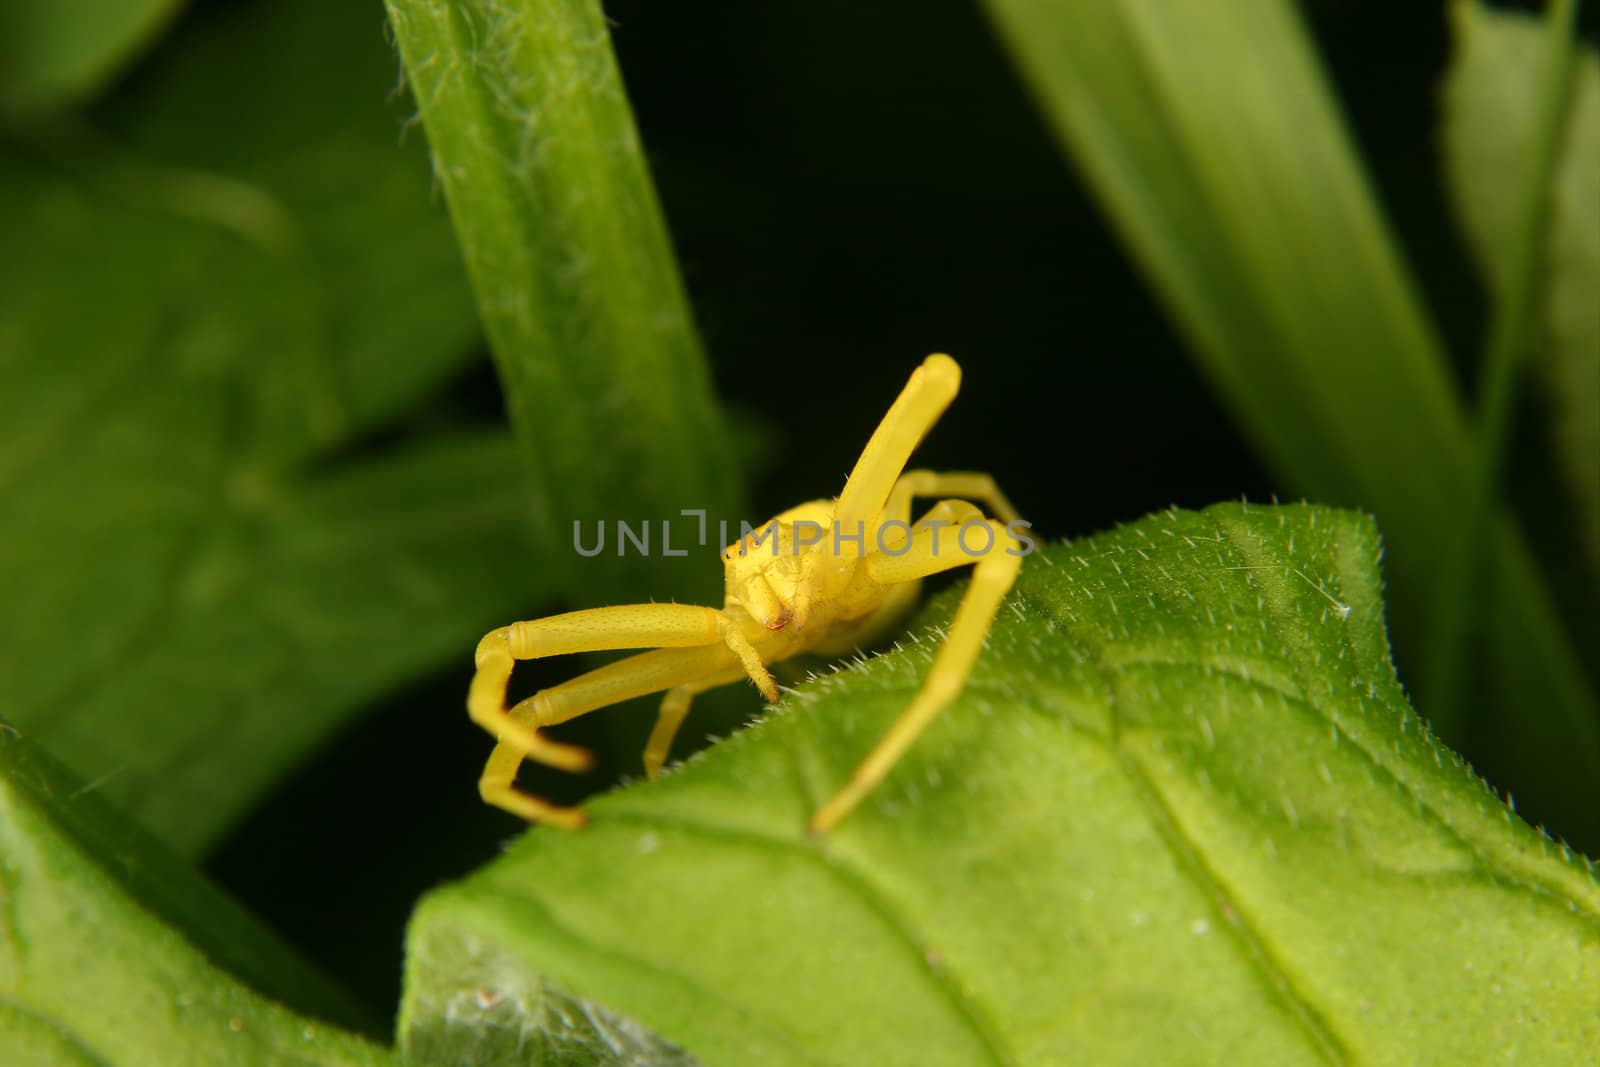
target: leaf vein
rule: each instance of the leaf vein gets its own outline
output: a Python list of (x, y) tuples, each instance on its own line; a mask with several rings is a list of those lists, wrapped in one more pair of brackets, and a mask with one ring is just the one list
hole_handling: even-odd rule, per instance
[(621, 819), (778, 849), (807, 858), (869, 908), (906, 947), (934, 989), (954, 1010), (955, 1015), (988, 1055), (989, 1062), (1007, 1067), (1017, 1062), (983, 1011), (950, 975), (947, 967), (934, 968), (929, 962), (924, 941), (917, 936), (911, 923), (897, 911), (885, 895), (864, 875), (822, 848), (764, 833), (653, 812), (607, 809), (605, 818)]
[[(1581, 913), (1591, 927), (1600, 927), (1600, 915), (1589, 901), (1578, 899), (1541, 879), (1510, 871), (1510, 863), (1495, 861), (1479, 844), (1461, 832), (1448, 817), (1356, 735), (1345, 729), (1332, 709), (1320, 703), (1303, 681), (1305, 634), (1298, 626), (1284, 625), (1278, 631), (1297, 653), (1287, 662), (1301, 692), (1300, 704), (1335, 731), (1365, 762), (1412, 802), (1416, 809), (1473, 857), (1474, 862), (1483, 872), (1503, 884), (1520, 888), (1537, 897), (1550, 897), (1572, 904), (1575, 913)], [(1263, 569), (1260, 581), (1276, 615), (1290, 623), (1298, 620), (1282, 581)], [(1243, 539), (1224, 529), (1228, 524), (1219, 520), (1218, 532), (1226, 541), (1249, 560), (1265, 559)], [(1419, 729), (1426, 729), (1426, 723), (1402, 702), (1403, 713), (1416, 719)], [(1483, 788), (1475, 782), (1471, 788)]]
[[(531, 905), (538, 910), (546, 926), (559, 936), (586, 946), (589, 950), (624, 962), (629, 966), (668, 977), (688, 988), (698, 998), (723, 1004), (733, 1013), (779, 1035), (790, 1049), (803, 1050), (803, 1038), (780, 1021), (753, 1011), (748, 1007), (730, 999), (719, 990), (707, 986), (681, 971), (609, 945), (602, 944), (560, 922), (547, 902), (534, 893), (518, 892), (497, 888), (485, 888), (472, 891), (506, 900), (513, 910), (520, 911)], [(808, 1060), (822, 1064), (808, 1053), (804, 1053)]]
[(1338, 1066), (1349, 1062), (1348, 1054), (1321, 1012), (1291, 980), (1289, 974), (1269, 950), (1264, 939), (1247, 917), (1248, 912), (1217, 871), (1207, 864), (1199, 842), (1190, 839), (1147, 775), (1121, 743), (1119, 689), (1124, 671), (1107, 661), (1101, 646), (1082, 635), (1076, 625), (1052, 611), (1050, 604), (1035, 603), (1057, 619), (1064, 637), (1077, 643), (1105, 681), (1111, 734), (1108, 746), (1115, 761), (1150, 816), (1151, 823), (1196, 888), (1213, 903), (1222, 926), (1239, 942), (1245, 957), (1304, 1032), (1311, 1044), (1325, 1061)]

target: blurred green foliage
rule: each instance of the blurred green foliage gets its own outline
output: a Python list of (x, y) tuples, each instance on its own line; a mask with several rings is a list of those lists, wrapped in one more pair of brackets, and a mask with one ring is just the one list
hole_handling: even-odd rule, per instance
[[(930, 467), (991, 469), (1045, 535), (1100, 529), (1169, 504), (1291, 492), (1372, 512), (1387, 550), (1381, 606), (1371, 527), (1333, 511), (1172, 513), (1030, 564), (977, 687), (914, 755), (899, 783), (825, 852), (793, 836), (813, 782), (841, 773), (921, 668), (913, 650), (802, 688), (792, 711), (663, 783), (600, 803), (618, 821), (579, 840), (541, 834), (424, 905), (412, 933), (403, 1051), (442, 1062), (534, 1026), (548, 1061), (591, 1062), (602, 1045), (655, 1062), (738, 1061), (741, 1044), (831, 1019), (810, 1047), (838, 1061), (900, 1010), (938, 1027), (969, 1011), (939, 1055), (974, 1036), (992, 1059), (1050, 1062), (985, 916), (1049, 915), (1028, 945), (1094, 1004), (1134, 951), (1081, 892), (1087, 872), (1127, 871), (1148, 916), (1207, 921), (1210, 940), (1173, 928), (1184, 965), (1137, 977), (1138, 997), (1061, 1031), (1114, 1055), (1135, 1001), (1231, 997), (1211, 1036), (1237, 1024), (1262, 1051), (1526, 1043), (1576, 1036), (1595, 1005), (1546, 993), (1533, 972), (1592, 988), (1561, 953), (1594, 949), (1593, 885), (1582, 864), (1499, 806), (1424, 733), (1389, 674), (1385, 609), (1406, 685), (1439, 648), (1463, 698), (1419, 707), (1443, 738), (1551, 832), (1594, 851), (1600, 571), (1595, 565), (1600, 365), (1596, 58), (1565, 23), (1459, 1), (1446, 11), (1256, 0), (1226, 11), (1140, 2), (929, 4), (915, 17), (858, 5), (755, 5), (705, 14), (635, 1), (463, 0), (0, 3), (0, 629), (0, 1046), (44, 1062), (386, 1062), (390, 1054), (314, 1020), (373, 1027), (282, 942), (355, 987), (369, 1017), (394, 1009), (401, 925), (422, 890), (479, 866), (516, 824), (478, 805), (471, 784), (489, 743), (459, 712), (476, 636), (508, 618), (623, 599), (716, 598), (714, 561), (571, 556), (571, 520), (673, 518), (682, 507), (747, 519), (833, 491), (910, 366), (932, 349), (962, 357), (967, 391), (918, 455)], [(612, 754), (605, 775), (536, 787), (575, 800), (636, 766), (642, 704), (575, 724), (568, 736)], [(1117, 717), (1081, 670), (1133, 632), (1171, 638)], [(1504, 447), (1483, 433), (1482, 351), (1531, 360), (1544, 388), (1511, 398)], [(1468, 916), (1496, 931), (1493, 997), (1416, 930)], [(854, 904), (800, 889), (822, 855), (893, 900), (848, 937)], [(809, 965), (831, 973), (908, 972), (879, 1012), (864, 1013), (848, 982), (781, 1004)], [(651, 956), (691, 958), (703, 986), (763, 998), (762, 1022), (688, 998)], [(1122, 722), (1105, 753), (1074, 731), (1002, 759), (1020, 729), (1077, 716)], [(1354, 907), (1395, 936), (1347, 975), (1334, 948)], [(1103, 563), (1165, 530), (1197, 538), (1155, 572)], [(981, 809), (1029, 831), (986, 859), (933, 846), (990, 829)], [(746, 691), (697, 704), (696, 720), (723, 732), (755, 709)], [(1370, 1033), (1352, 996), (1384, 967), (1399, 984)], [(1205, 524), (1228, 524), (1265, 555), (1218, 567)], [(1454, 625), (1440, 628), (1454, 545), (1470, 538)], [(259, 926), (203, 881), (196, 859), (278, 927)], [(1347, 631), (1311, 636), (1339, 596), (1356, 610)], [(722, 812), (763, 823), (755, 842), (722, 837)], [(1217, 654), (1249, 659), (1243, 677), (1215, 676)], [(1473, 536), (1475, 485), (1495, 494)], [(1531, 1033), (1516, 1017), (1578, 1018)], [(885, 929), (917, 951), (876, 952)], [(1094, 773), (1095, 752), (1138, 775)], [(956, 804), (960, 774), (987, 803)], [(571, 671), (531, 664), (530, 686)]]
[[(1505, 745), (1545, 770), (1526, 785), (1544, 809), (1572, 812), (1571, 832), (1588, 839), (1600, 834), (1600, 808), (1591, 803), (1600, 772), (1600, 700), (1515, 521), (1478, 498), (1504, 461), (1473, 446), (1475, 416), (1452, 381), (1444, 352), (1346, 138), (1292, 8), (1275, 0), (1253, 0), (1217, 10), (1142, 2), (1095, 6), (1068, 17), (1038, 0), (993, 0), (989, 5), (1051, 118), (1212, 375), (1288, 484), (1318, 500), (1368, 508), (1378, 516), (1390, 552), (1391, 624), (1400, 650), (1430, 667), (1420, 706), (1449, 742), (1465, 744), (1473, 711), (1494, 726), (1510, 719)], [(1542, 171), (1522, 182), (1524, 154), (1501, 156), (1499, 182), (1514, 180), (1517, 199), (1552, 197), (1554, 177)], [(1484, 254), (1497, 263), (1515, 259), (1534, 219), (1518, 205), (1513, 224)], [(1470, 708), (1459, 676), (1469, 673), (1496, 694), (1516, 697)], [(1536, 52), (1520, 67), (1523, 78), (1539, 81), (1545, 57)], [(1520, 301), (1536, 279), (1531, 273), (1503, 295)], [(1512, 324), (1509, 345), (1525, 347), (1532, 337)]]
[[(221, 11), (178, 34), (170, 58), (156, 65), (99, 121), (68, 119), (13, 135), (0, 159), (5, 258), (0, 285), (4, 507), (0, 512), (0, 563), (16, 625), (0, 645), (0, 673), (11, 719), (180, 848), (194, 853), (215, 842), (284, 772), (372, 698), (459, 653), (461, 635), (515, 609), (531, 587), (505, 580), (520, 559), (527, 494), (513, 453), (481, 430), (443, 427), (365, 451), (360, 442), (395, 427), (473, 357), (476, 323), (446, 220), (430, 204), (428, 165), (419, 145), (397, 153), (395, 133), (405, 110), (360, 87), (387, 84), (393, 61), (360, 12), (303, 4)], [(325, 106), (338, 84), (303, 85), (271, 74), (299, 42), (312, 42), (362, 105), (355, 111)], [(237, 84), (234, 100), (219, 102), (216, 85)]]
[(91, 96), (131, 62), (183, 7), (183, 0), (52, 0), (48, 4), (21, 0), (5, 0), (0, 5), (0, 114), (18, 116), (64, 108)]
[[(1600, 315), (1594, 307), (1596, 286), (1600, 279), (1600, 59), (1592, 48), (1581, 48), (1571, 73), (1554, 172), (1547, 176), (1548, 243), (1538, 276), (1545, 295), (1535, 303), (1534, 366), (1548, 394), (1552, 415), (1550, 431), (1579, 517), (1581, 543), (1591, 567), (1600, 573)], [(1457, 55), (1443, 94), (1447, 109), (1442, 132), (1451, 195), (1472, 251), (1498, 300), (1512, 284), (1506, 251), (1517, 240), (1523, 191), (1500, 175), (1505, 160), (1533, 158), (1539, 125), (1540, 85), (1526, 74), (1548, 56), (1550, 38), (1537, 21), (1526, 16), (1458, 2), (1450, 8)]]
[[(287, 1063), (377, 1066), (397, 1062), (381, 1048), (316, 1020), (362, 1021), (345, 994), (335, 989), (227, 897), (0, 720), (0, 901), (0, 1047), (8, 1064), (41, 1067), (49, 1065), (189, 1063), (236, 1067)], [(284, 1004), (312, 1014), (296, 1016)]]

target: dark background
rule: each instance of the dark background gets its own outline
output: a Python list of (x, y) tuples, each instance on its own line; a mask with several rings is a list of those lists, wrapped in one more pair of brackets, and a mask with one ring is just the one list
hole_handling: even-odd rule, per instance
[[(954, 353), (966, 371), (962, 395), (919, 454), (919, 465), (991, 470), (1037, 529), (1050, 538), (1083, 535), (1170, 505), (1199, 507), (1225, 498), (1287, 496), (1235, 429), (1035, 113), (971, 0), (693, 5), (613, 0), (614, 42), (723, 398), (758, 425), (752, 519), (838, 490), (863, 441), (916, 363), (931, 350)], [(419, 894), (490, 859), (523, 825), (477, 801), (474, 782), (490, 742), (460, 711), (471, 665), (464, 653), (461, 666), (380, 706), (282, 788), (211, 857), (210, 872), (363, 999), (382, 1026), (397, 1004), (403, 923)], [(1484, 296), (1451, 221), (1435, 145), (1435, 88), (1449, 54), (1444, 5), (1325, 1), (1306, 8), (1360, 150), (1454, 357), (1474, 367), (1484, 325)], [(651, 709), (638, 703), (574, 724), (566, 736), (598, 746), (609, 759), (590, 780), (540, 778), (538, 791), (570, 800), (632, 771)], [(723, 733), (760, 708), (756, 695), (739, 686), (700, 703), (693, 724)], [(486, 363), (458, 386), (450, 402), (500, 419), (499, 393)], [(573, 671), (561, 664), (530, 672), (529, 686), (560, 679)]]

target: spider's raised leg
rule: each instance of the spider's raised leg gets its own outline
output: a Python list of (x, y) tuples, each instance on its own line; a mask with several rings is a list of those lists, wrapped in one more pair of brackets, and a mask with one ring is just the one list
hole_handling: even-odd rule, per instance
[(958, 365), (948, 355), (932, 354), (918, 367), (867, 443), (834, 507), (834, 521), (847, 533), (855, 531), (859, 525), (874, 523), (883, 511), (892, 490), (913, 451), (956, 396), (962, 378)]
[(648, 777), (656, 778), (667, 760), (674, 738), (686, 717), (694, 697), (711, 689), (741, 680), (746, 675), (742, 668), (736, 668), (721, 674), (678, 686), (667, 692), (661, 703), (656, 723), (644, 749), (643, 762)]
[(825, 833), (848, 815), (867, 793), (883, 779), (931, 721), (960, 694), (1004, 596), (1013, 585), (1021, 566), (1022, 546), (1000, 522), (983, 519), (973, 506), (948, 500), (934, 510), (956, 516), (958, 528), (987, 528), (986, 551), (968, 550), (954, 528), (919, 529), (900, 555), (880, 553), (868, 557), (867, 565), (873, 578), (886, 584), (916, 580), (941, 571), (975, 563), (973, 576), (922, 686), (910, 704), (851, 775), (847, 784), (813, 816), (808, 825), (813, 833)]
[(578, 809), (554, 805), (516, 789), (514, 780), (523, 758), (560, 767), (543, 752), (548, 745), (581, 753), (586, 762), (573, 769), (585, 769), (589, 753), (545, 739), (535, 728), (563, 722), (594, 710), (649, 693), (672, 690), (705, 680), (740, 677), (745, 672), (736, 655), (723, 643), (695, 647), (655, 649), (611, 663), (521, 701), (502, 716), (518, 730), (535, 736), (541, 751), (525, 751), (521, 734), (503, 733), (480, 778), (480, 794), (486, 802), (533, 821), (574, 828), (583, 824), (584, 816)]

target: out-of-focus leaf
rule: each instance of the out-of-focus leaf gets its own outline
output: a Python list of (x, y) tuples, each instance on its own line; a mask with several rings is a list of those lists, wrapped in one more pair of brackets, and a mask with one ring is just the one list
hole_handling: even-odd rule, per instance
[[(388, 0), (389, 13), (461, 242), (519, 439), (544, 494), (537, 512), (546, 562), (573, 574), (572, 523), (677, 519), (681, 509), (703, 508), (737, 526), (738, 492), (727, 432), (709, 389), (705, 364), (628, 108), (600, 6), (593, 0)], [(658, 550), (648, 558), (606, 554), (580, 563), (586, 599), (639, 598), (642, 581), (654, 596), (705, 594), (713, 574), (673, 563)]]
[(181, 26), (132, 91), (119, 94), (91, 118), (101, 133), (55, 144), (64, 164), (95, 181), (97, 192), (114, 200), (207, 223), (213, 241), (227, 233), (267, 254), (250, 259), (227, 247), (220, 251), (173, 248), (172, 253), (202, 272), (207, 256), (226, 256), (238, 276), (222, 279), (208, 299), (230, 345), (253, 345), (249, 447), (266, 457), (293, 460), (341, 444), (405, 411), (478, 355), (479, 325), (453, 234), (434, 185), (420, 131), (405, 132), (415, 117), (412, 102), (397, 89), (399, 74), (377, 1), (331, 4), (307, 0), (245, 0), (195, 12)]
[[(1450, 575), (1450, 545), (1474, 497), (1474, 455), (1464, 414), (1436, 337), (1355, 157), (1295, 10), (1286, 0), (1251, 0), (1221, 5), (1172, 4), (1143, 0), (1064, 6), (1039, 0), (988, 0), (987, 6), (1050, 120), (1219, 387), (1288, 482), (1316, 499), (1374, 511), (1390, 550), (1391, 619), (1402, 663), (1424, 662), (1436, 627), (1433, 596)], [(1487, 712), (1507, 725), (1518, 792), (1544, 811), (1572, 813), (1562, 828), (1571, 836), (1600, 841), (1600, 809), (1591, 801), (1600, 770), (1600, 703), (1515, 522), (1503, 515), (1494, 522), (1474, 620), (1481, 628), (1483, 691), (1505, 697)], [(1463, 707), (1422, 707), (1446, 739), (1460, 741), (1468, 731)]]
[[(1591, 47), (1579, 47), (1567, 109), (1567, 128), (1562, 156), (1548, 189), (1549, 204), (1547, 254), (1540, 276), (1544, 294), (1535, 365), (1541, 371), (1556, 417), (1555, 436), (1593, 566), (1600, 568), (1600, 267), (1600, 59)], [(1525, 158), (1532, 152), (1539, 107), (1539, 72), (1548, 37), (1536, 19), (1521, 13), (1494, 10), (1474, 2), (1456, 2), (1452, 8), (1457, 53), (1444, 86), (1444, 148), (1457, 212), (1487, 279), (1496, 294), (1504, 294), (1511, 249), (1520, 225), (1517, 183), (1509, 180), (1508, 161)]]
[[(394, 420), (469, 358), (477, 336), (474, 310), (442, 207), (433, 201), (421, 138), (398, 148), (404, 105), (390, 100), (396, 73), (379, 6), (242, 2), (195, 13), (131, 90), (81, 128), (0, 148), (0, 364), (6, 386), (0, 393), (0, 582), (16, 621), (0, 648), (0, 686), (19, 725), (175, 846), (202, 850), (308, 750), (393, 686), (469, 651), (475, 634), (521, 611), (542, 580), (526, 567), (525, 486), (508, 439), (426, 439), (376, 461), (332, 466), (329, 450)], [(290, 55), (330, 76), (306, 80), (283, 66)]]
[[(25, 509), (0, 523), (0, 562), (17, 616), (30, 621), (0, 648), (0, 669), (25, 728), (181, 850), (203, 850), (290, 767), (371, 701), (424, 671), (468, 654), (475, 635), (515, 615), (540, 578), (524, 569), (521, 477), (510, 438), (444, 440), (322, 478), (285, 481), (215, 449), (217, 424), (187, 427), (174, 419), (157, 431), (160, 399), (102, 426), (80, 424), (76, 463), (52, 463), (49, 475), (12, 485), (7, 497)], [(193, 382), (188, 397), (214, 403), (230, 384)], [(205, 457), (184, 470), (183, 453)]]
[(1600, 1041), (1600, 891), (1592, 865), (1524, 825), (1418, 720), (1397, 683), (1384, 636), (1378, 539), (1370, 519), (1324, 508), (1218, 506), (1199, 514), (1174, 511), (1033, 556), (1004, 606), (967, 688), (853, 816), (825, 840), (808, 838), (804, 821), (842, 782), (923, 680), (958, 589), (927, 611), (919, 633), (865, 664), (801, 686), (770, 718), (692, 759), (675, 774), (598, 799), (583, 832), (534, 831), (486, 869), (425, 899), (410, 932), (401, 1046), (412, 1053), (487, 1066), (539, 1063), (552, 1046), (591, 1063), (819, 1064), (1232, 1063), (1242, 1064), (1479, 1062), (1487, 1051), (1520, 1062), (1577, 1066)]
[(0, 720), (0, 1049), (7, 1066), (201, 1064), (229, 1067), (256, 1065), (382, 1065), (396, 1062), (387, 1052), (317, 1020), (296, 1014), (268, 996), (319, 1015), (348, 1013), (343, 998), (216, 890), (108, 807), (100, 798)]
[(140, 52), (183, 6), (183, 0), (0, 0), (0, 113), (19, 113), (64, 105), (92, 93)]

